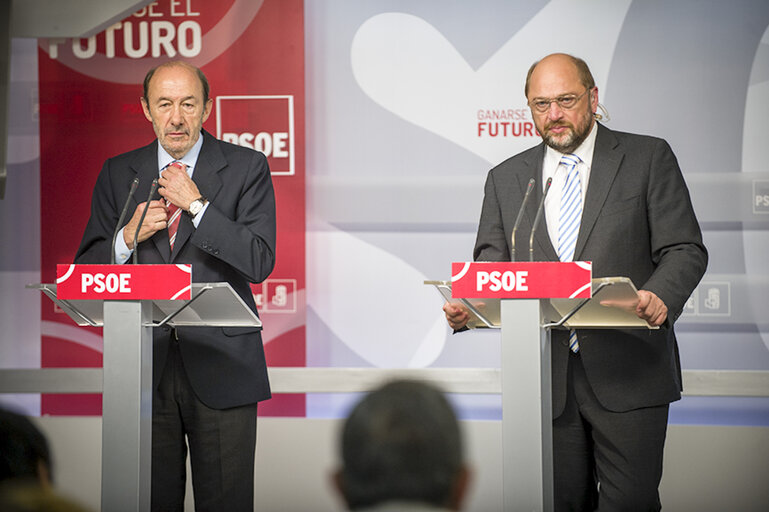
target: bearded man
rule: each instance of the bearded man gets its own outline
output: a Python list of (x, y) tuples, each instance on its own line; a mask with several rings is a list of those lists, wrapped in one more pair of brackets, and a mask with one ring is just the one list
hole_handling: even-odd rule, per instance
[[(707, 253), (681, 170), (669, 145), (659, 138), (612, 131), (597, 122), (598, 90), (586, 62), (567, 54), (552, 54), (531, 65), (524, 90), (542, 143), (499, 164), (489, 172), (474, 254), (477, 261), (510, 261), (512, 229), (530, 179), (542, 184), (552, 177), (552, 184), (545, 201), (546, 229), (538, 229), (533, 243), (535, 261), (592, 261), (593, 277), (628, 276), (640, 292), (635, 314), (659, 330), (552, 330), (552, 381), (554, 496), (556, 510), (644, 511), (661, 509), (658, 490), (661, 477), (669, 404), (681, 397), (681, 370), (673, 324), (707, 268)], [(527, 246), (539, 199), (529, 201), (516, 237), (516, 246)], [(443, 306), (451, 328), (464, 330), (470, 315), (463, 307), (448, 303)], [(542, 198), (543, 186), (532, 193)]]

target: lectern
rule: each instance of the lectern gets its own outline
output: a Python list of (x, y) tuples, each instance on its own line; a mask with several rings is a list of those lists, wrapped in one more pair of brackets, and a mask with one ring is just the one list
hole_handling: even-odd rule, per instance
[(152, 402), (152, 328), (164, 326), (261, 326), (261, 322), (227, 283), (191, 283), (191, 269), (189, 265), (58, 265), (57, 284), (37, 284), (29, 287), (39, 289), (79, 325), (103, 327), (102, 496), (102, 510), (146, 511), (150, 509)]
[(553, 511), (553, 488), (552, 416), (551, 395), (551, 328), (652, 328), (632, 312), (637, 301), (637, 291), (629, 279), (620, 277), (592, 279), (592, 265), (588, 262), (550, 262), (516, 263), (464, 262), (452, 264), (452, 281), (425, 281), (437, 288), (448, 302), (459, 302), (471, 312), (470, 328), (496, 328), (501, 330), (501, 365), (503, 468), (503, 502), (505, 511)]

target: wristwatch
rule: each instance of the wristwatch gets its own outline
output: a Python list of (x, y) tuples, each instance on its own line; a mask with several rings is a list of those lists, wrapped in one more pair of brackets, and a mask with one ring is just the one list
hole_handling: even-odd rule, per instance
[(189, 209), (187, 212), (193, 219), (201, 211), (207, 202), (207, 200), (203, 195), (190, 203)]

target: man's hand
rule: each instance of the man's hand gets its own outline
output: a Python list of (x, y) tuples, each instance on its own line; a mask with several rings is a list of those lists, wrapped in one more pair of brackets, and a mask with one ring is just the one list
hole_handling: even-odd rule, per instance
[(201, 195), (197, 186), (187, 174), (186, 170), (176, 166), (172, 165), (162, 171), (161, 177), (158, 181), (159, 187), (158, 191), (161, 196), (173, 204), (185, 211), (189, 210), (190, 203), (202, 196)]
[[(141, 242), (153, 236), (156, 232), (166, 228), (167, 222), (167, 210), (163, 200), (154, 200), (151, 201), (138, 236), (137, 242)], [(142, 214), (146, 203), (143, 202), (137, 206), (131, 219), (125, 227), (123, 233), (123, 237), (128, 248), (133, 250), (134, 237)]]
[(454, 330), (458, 330), (465, 327), (470, 317), (468, 310), (463, 306), (461, 304), (446, 302), (443, 307), (446, 318), (450, 326)]
[(668, 308), (658, 296), (652, 292), (645, 290), (638, 290), (639, 301), (635, 312), (638, 317), (643, 319), (653, 326), (659, 326), (663, 324), (667, 318)]

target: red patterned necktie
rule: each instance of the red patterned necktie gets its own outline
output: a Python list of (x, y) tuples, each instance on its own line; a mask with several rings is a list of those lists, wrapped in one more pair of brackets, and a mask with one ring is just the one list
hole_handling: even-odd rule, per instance
[[(166, 200), (167, 212), (167, 223), (169, 240), (171, 251), (173, 249), (182, 211), (179, 207)], [(169, 167), (174, 166), (186, 171), (186, 167), (183, 163), (175, 161), (168, 165)]]

